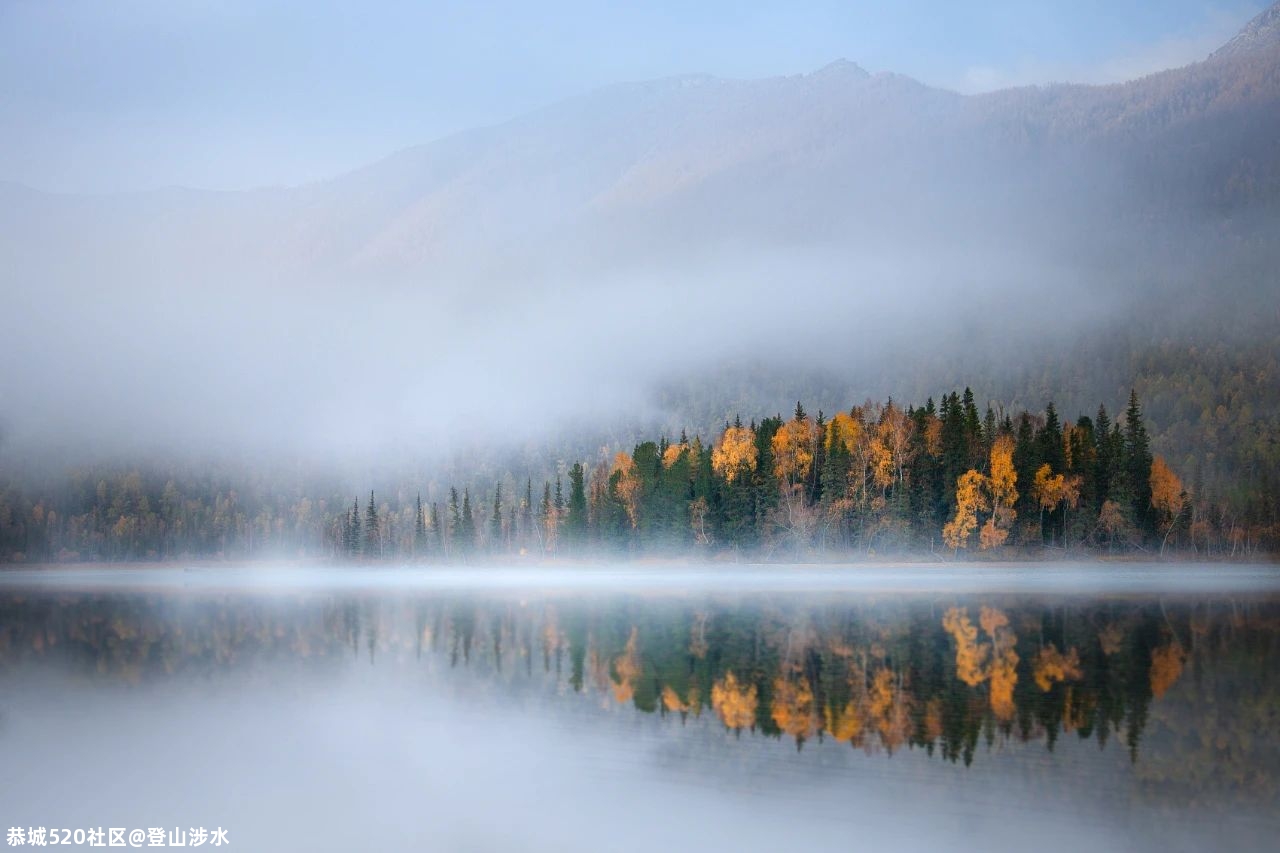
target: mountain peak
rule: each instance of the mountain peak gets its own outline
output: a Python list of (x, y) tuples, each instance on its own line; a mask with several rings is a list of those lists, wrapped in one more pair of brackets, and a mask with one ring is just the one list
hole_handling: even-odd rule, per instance
[(859, 78), (866, 78), (870, 76), (868, 72), (856, 63), (844, 58), (839, 58), (814, 72), (809, 76), (822, 77), (849, 76)]
[(1265, 50), (1274, 49), (1280, 45), (1280, 2), (1276, 2), (1249, 21), (1236, 36), (1212, 54), (1210, 58), (1243, 56)]

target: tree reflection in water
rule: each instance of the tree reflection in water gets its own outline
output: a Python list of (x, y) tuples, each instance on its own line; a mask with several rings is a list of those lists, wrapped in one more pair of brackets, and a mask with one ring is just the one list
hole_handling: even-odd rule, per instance
[(325, 595), (273, 598), (59, 593), (0, 598), (0, 679), (34, 667), (65, 667), (83, 677), (135, 685), (192, 675), (211, 677), (264, 667), (318, 668), (364, 664), (408, 673), (434, 659), (477, 676), (501, 690), (544, 687), (561, 702), (586, 701), (684, 720), (713, 714), (720, 724), (741, 734), (791, 739), (799, 749), (812, 740), (843, 742), (869, 753), (916, 749), (969, 766), (986, 745), (1042, 743), (1049, 751), (1065, 736), (1126, 750), (1140, 782), (1179, 802), (1226, 800), (1266, 805), (1275, 802), (1280, 753), (1276, 660), (1280, 635), (1280, 602), (1264, 597), (1213, 600), (964, 598), (819, 603), (798, 597), (689, 600), (631, 596), (617, 598)]

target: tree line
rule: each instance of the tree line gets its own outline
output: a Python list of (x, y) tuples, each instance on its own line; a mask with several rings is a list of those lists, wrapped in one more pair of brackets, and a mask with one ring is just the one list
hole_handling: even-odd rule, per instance
[(797, 405), (789, 418), (776, 415), (745, 423), (737, 416), (706, 441), (699, 435), (643, 441), (628, 449), (603, 449), (594, 460), (551, 464), (543, 476), (504, 474), (486, 492), (429, 482), (426, 494), (403, 484), (389, 496), (344, 498), (334, 485), (285, 483), (261, 476), (245, 482), (205, 475), (145, 476), (135, 470), (97, 478), (92, 471), (76, 471), (65, 482), (38, 490), (0, 483), (0, 559), (35, 561), (279, 556), (390, 561), (559, 556), (726, 555), (787, 559), (856, 557), (889, 552), (958, 556), (977, 553), (1029, 556), (1067, 552), (1181, 554), (1234, 559), (1274, 552), (1280, 539), (1276, 494), (1240, 505), (1204, 486), (1197, 465), (1189, 482), (1154, 452), (1136, 392), (1119, 418), (1100, 406), (1095, 415), (1064, 422), (1051, 402), (1042, 413), (979, 410), (968, 388), (916, 406), (869, 402), (829, 416)]
[[(479, 510), (467, 490), (451, 489), (446, 505), (414, 503), (412, 540), (395, 542), (395, 556), (494, 554), (656, 554), (729, 552), (787, 558), (908, 551), (954, 555), (1019, 546), (1019, 556), (1035, 550), (1186, 552), (1208, 557), (1246, 557), (1274, 548), (1279, 530), (1274, 517), (1234, 513), (1195, 483), (1187, 484), (1162, 457), (1153, 456), (1140, 402), (1134, 392), (1122, 417), (1113, 419), (1105, 408), (1064, 423), (1051, 402), (1043, 413), (980, 413), (969, 388), (917, 406), (868, 403), (831, 416), (809, 414), (799, 402), (789, 419), (777, 415), (745, 424), (736, 417), (708, 444), (700, 436), (646, 441), (587, 465), (578, 460), (567, 466), (567, 478), (523, 483), (523, 494), (508, 500), (500, 482)], [(344, 516), (335, 550), (349, 557), (387, 557), (388, 533), (371, 494), (362, 512), (358, 500)]]

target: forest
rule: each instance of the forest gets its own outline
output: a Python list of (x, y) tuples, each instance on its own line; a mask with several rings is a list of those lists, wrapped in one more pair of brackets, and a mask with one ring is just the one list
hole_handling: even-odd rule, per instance
[(539, 472), (503, 472), (487, 484), (426, 482), (403, 476), (390, 494), (343, 495), (340, 485), (277, 472), (100, 470), (86, 467), (33, 485), (0, 480), (0, 560), (18, 563), (152, 560), (277, 558), (391, 562), (697, 556), (791, 561), (857, 559), (879, 555), (1027, 559), (1130, 553), (1217, 559), (1246, 559), (1275, 554), (1280, 538), (1279, 485), (1267, 468), (1228, 489), (1207, 486), (1201, 464), (1175, 466), (1154, 453), (1137, 392), (1117, 417), (1100, 405), (1095, 415), (1064, 421), (1051, 402), (1042, 413), (979, 410), (969, 388), (915, 405), (869, 402), (828, 416), (797, 403), (792, 415), (728, 421), (713, 437), (657, 437), (626, 448), (603, 448), (593, 460), (547, 462)]

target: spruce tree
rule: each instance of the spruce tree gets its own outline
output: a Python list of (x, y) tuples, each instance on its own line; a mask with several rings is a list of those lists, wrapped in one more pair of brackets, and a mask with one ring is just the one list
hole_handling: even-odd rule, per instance
[(358, 497), (353, 501), (353, 505), (347, 520), (346, 546), (348, 556), (353, 557), (358, 556), (361, 550), (361, 526), (358, 502)]
[(378, 513), (373, 491), (371, 491), (370, 497), (365, 516), (365, 557), (381, 557), (382, 545)]
[(1040, 455), (1040, 447), (1035, 440), (1035, 434), (1030, 414), (1024, 411), (1018, 419), (1015, 439), (1014, 464), (1019, 495), (1017, 505), (1019, 518), (1031, 518), (1039, 516), (1039, 507), (1031, 488), (1036, 472), (1042, 463)]
[(1104, 405), (1099, 407), (1093, 435), (1095, 451), (1095, 488), (1093, 510), (1095, 515), (1100, 512), (1103, 502), (1110, 498), (1113, 477), (1117, 466), (1111, 438), (1112, 428), (1111, 422)]
[(570, 493), (566, 523), (566, 536), (575, 544), (580, 545), (586, 541), (587, 533), (587, 512), (585, 488), (585, 470), (580, 462), (575, 462), (569, 471), (570, 481)]
[(414, 546), (415, 556), (419, 556), (425, 553), (427, 548), (427, 530), (426, 519), (420, 493), (419, 491), (416, 498), (415, 513)]
[(1044, 425), (1037, 436), (1041, 462), (1049, 464), (1054, 474), (1064, 473), (1066, 469), (1065, 455), (1062, 428), (1054, 403), (1050, 401), (1046, 408)]
[[(540, 539), (548, 534), (552, 533), (553, 522), (554, 504), (552, 498), (551, 485), (549, 481), (544, 481), (544, 490), (540, 510), (541, 523), (540, 534)], [(552, 543), (548, 541), (543, 541), (543, 548), (549, 548)]]
[(1150, 474), (1153, 460), (1150, 450), (1148, 433), (1143, 422), (1142, 411), (1135, 389), (1131, 393), (1127, 410), (1124, 437), (1124, 469), (1131, 501), (1132, 518), (1136, 526), (1146, 535), (1154, 534), (1154, 515), (1151, 511), (1151, 496)]
[(469, 489), (464, 489), (461, 513), (461, 533), (460, 537), (461, 547), (464, 551), (472, 550), (476, 543), (476, 526), (469, 496)]
[(824, 488), (824, 481), (823, 477), (827, 451), (825, 439), (826, 423), (823, 411), (819, 410), (815, 423), (816, 429), (816, 437), (811, 476), (811, 486), (808, 497), (810, 503), (815, 504), (822, 500)]
[(523, 517), (521, 528), (522, 544), (527, 544), (531, 543), (533, 535), (533, 511), (532, 486), (531, 477), (528, 477), (526, 485), (526, 492), (524, 501), (521, 511)]
[(498, 550), (501, 544), (502, 536), (502, 485), (500, 480), (496, 486), (494, 498), (492, 516), (490, 520), (490, 540), (489, 544), (490, 550)]
[(464, 535), (459, 497), (456, 487), (451, 487), (448, 508), (449, 517), (448, 522), (448, 533), (451, 547), (457, 547)]

